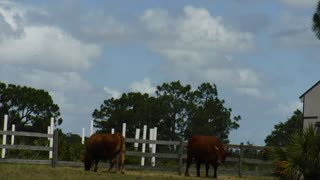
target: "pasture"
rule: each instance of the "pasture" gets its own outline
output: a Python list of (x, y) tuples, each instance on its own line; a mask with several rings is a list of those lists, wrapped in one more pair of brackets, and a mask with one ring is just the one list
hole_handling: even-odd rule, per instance
[[(198, 178), (191, 174), (191, 177), (179, 176), (177, 173), (169, 172), (134, 170), (127, 170), (125, 174), (109, 173), (105, 172), (106, 168), (100, 168), (97, 173), (84, 171), (82, 167), (65, 167), (61, 166), (54, 168), (48, 165), (40, 165), (18, 164), (12, 164), (2, 163), (0, 166), (0, 170), (1, 180), (8, 180), (19, 179), (30, 180), (28, 179), (37, 180), (55, 180), (59, 179), (64, 180), (82, 179), (99, 180), (111, 179), (114, 180), (145, 180), (149, 179), (156, 180), (191, 180), (208, 179), (210, 178)], [(240, 178), (234, 175), (218, 175), (218, 180), (234, 180), (238, 179), (253, 180), (273, 180), (278, 179), (274, 177), (260, 176), (244, 176)], [(213, 179), (211, 176), (210, 179)]]

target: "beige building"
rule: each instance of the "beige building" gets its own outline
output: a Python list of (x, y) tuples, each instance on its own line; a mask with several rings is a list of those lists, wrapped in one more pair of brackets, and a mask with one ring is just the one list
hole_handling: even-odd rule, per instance
[(307, 127), (310, 123), (318, 127), (320, 126), (320, 81), (319, 81), (315, 84), (304, 93), (300, 96), (300, 100), (302, 101), (303, 105), (303, 115), (304, 117), (303, 128)]

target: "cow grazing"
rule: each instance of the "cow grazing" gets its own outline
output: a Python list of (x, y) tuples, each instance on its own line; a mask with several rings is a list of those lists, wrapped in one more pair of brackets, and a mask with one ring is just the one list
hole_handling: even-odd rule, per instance
[(195, 136), (191, 137), (188, 141), (187, 150), (187, 159), (185, 176), (189, 176), (189, 174), (188, 170), (194, 157), (196, 164), (197, 176), (200, 177), (200, 167), (201, 163), (205, 163), (206, 167), (206, 175), (208, 178), (209, 165), (212, 165), (214, 169), (214, 178), (217, 178), (217, 169), (220, 164), (225, 162), (226, 154), (223, 143), (217, 138), (212, 136), (205, 136), (197, 135), (199, 136)]
[(86, 144), (86, 151), (83, 159), (85, 170), (88, 171), (91, 169), (92, 164), (94, 164), (94, 172), (98, 171), (97, 170), (97, 166), (99, 162), (99, 160), (109, 160), (110, 162), (110, 166), (108, 170), (109, 173), (112, 169), (115, 163), (116, 163), (117, 157), (119, 154), (119, 164), (118, 169), (122, 174), (124, 169), (125, 151), (126, 148), (125, 143), (125, 139), (120, 133), (116, 133), (114, 134), (93, 134), (88, 140)]

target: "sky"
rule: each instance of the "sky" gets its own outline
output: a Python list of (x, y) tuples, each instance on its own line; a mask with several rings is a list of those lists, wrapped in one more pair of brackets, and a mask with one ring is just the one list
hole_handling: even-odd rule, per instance
[(264, 145), (264, 139), (270, 134), (276, 124), (287, 121), (296, 109), (303, 109), (299, 97), (303, 93), (319, 80), (320, 54), (320, 42), (312, 31), (312, 17), (318, 0), (230, 0), (226, 1), (212, 0), (177, 1), (165, 0), (159, 1), (151, 0), (87, 1), (67, 0), (45, 1), (37, 0), (21, 1), (10, 1), (2, 0), (0, 6), (0, 81), (9, 84), (17, 84), (47, 90), (53, 98), (54, 103), (58, 104), (64, 121), (60, 127), (65, 132), (80, 134), (84, 127), (88, 133), (93, 110), (98, 109), (104, 100), (129, 92), (154, 93), (156, 86), (178, 80), (184, 85), (190, 84), (194, 88), (205, 82), (217, 85), (219, 98), (224, 99), (226, 107), (232, 108), (232, 116), (241, 115), (240, 128), (230, 132), (229, 139), (231, 144), (236, 144), (249, 142), (255, 145)]

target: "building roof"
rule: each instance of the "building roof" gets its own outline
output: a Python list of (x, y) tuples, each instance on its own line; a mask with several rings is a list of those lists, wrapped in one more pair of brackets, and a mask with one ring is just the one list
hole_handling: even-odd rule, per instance
[(319, 84), (320, 84), (320, 80), (316, 83), (310, 88), (299, 97), (301, 99), (302, 98), (315, 87)]

